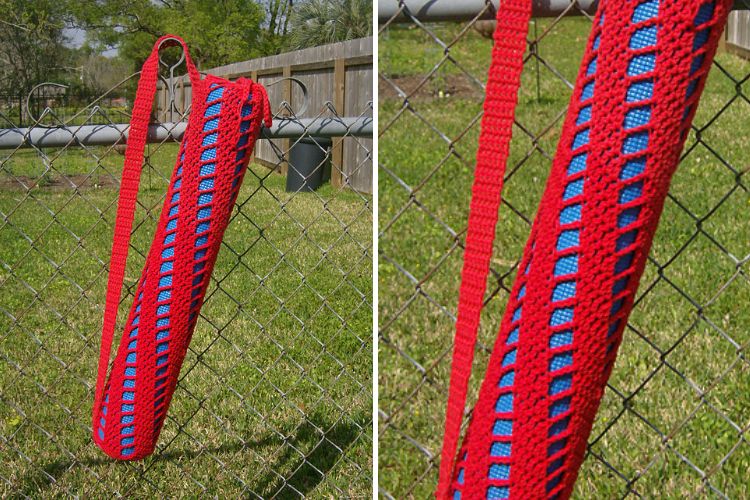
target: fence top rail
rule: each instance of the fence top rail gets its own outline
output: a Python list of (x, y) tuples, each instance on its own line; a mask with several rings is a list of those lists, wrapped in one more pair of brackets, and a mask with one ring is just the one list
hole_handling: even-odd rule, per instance
[[(463, 0), (459, 1), (447, 0), (378, 0), (378, 18), (380, 23), (390, 22), (395, 23), (411, 22), (412, 17), (424, 22), (461, 21), (466, 21), (474, 19), (481, 13), (480, 19), (493, 19), (500, 0)], [(598, 0), (533, 0), (533, 17), (557, 17), (563, 14), (569, 15), (594, 14), (598, 4)], [(734, 9), (738, 10), (750, 8), (750, 3), (743, 0), (735, 0)], [(486, 8), (490, 2), (493, 8)], [(411, 15), (406, 14), (407, 10)]]
[[(12, 128), (0, 129), (0, 150), (30, 147), (64, 147), (74, 145), (111, 145), (125, 142), (129, 124), (109, 124), (107, 125), (90, 125), (63, 127), (52, 127)], [(345, 136), (370, 138), (373, 132), (373, 119), (368, 117), (326, 117), (324, 118), (307, 118), (275, 119), (272, 128), (263, 128), (261, 138), (293, 138), (305, 136), (324, 137), (341, 137)], [(187, 122), (153, 124), (149, 128), (147, 142), (154, 143), (169, 140), (180, 141), (185, 131)]]
[[(229, 79), (245, 76), (255, 72), (259, 75), (280, 74), (285, 67), (290, 67), (296, 70), (308, 70), (334, 67), (335, 61), (341, 59), (345, 60), (347, 66), (372, 65), (373, 57), (373, 37), (366, 37), (320, 46), (307, 48), (275, 55), (234, 63), (205, 70), (205, 73)], [(184, 75), (175, 80), (189, 86), (189, 79)]]

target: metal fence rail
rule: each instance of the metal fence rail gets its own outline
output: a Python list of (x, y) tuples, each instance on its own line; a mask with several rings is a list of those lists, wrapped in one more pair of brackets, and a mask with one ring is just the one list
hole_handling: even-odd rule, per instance
[[(367, 498), (372, 496), (372, 199), (347, 185), (348, 174), (372, 169), (367, 137), (371, 131), (372, 104), (341, 117), (331, 102), (300, 119), (289, 106), (273, 102), (289, 116), (265, 133), (289, 138), (287, 148), (276, 147), (276, 165), (251, 163), (236, 203), (156, 453), (142, 462), (116, 463), (102, 454), (91, 441), (90, 417), (110, 249), (126, 132), (122, 115), (99, 100), (77, 110), (59, 110), (51, 100), (30, 122), (45, 124), (18, 129), (17, 111), (0, 111), (0, 464), (0, 497), (76, 496), (246, 496), (254, 498), (341, 497)], [(163, 203), (184, 122), (155, 124), (146, 153), (122, 307), (128, 307)], [(333, 146), (344, 137), (361, 150), (359, 165), (340, 165), (328, 149), (320, 147), (321, 161), (314, 173), (342, 172), (343, 186), (324, 185), (314, 192), (287, 192), (281, 166), (294, 172), (289, 150), (311, 135), (333, 137)]]
[[(617, 361), (599, 412), (575, 491), (576, 498), (749, 498), (747, 471), (750, 466), (750, 412), (748, 347), (750, 343), (750, 318), (746, 312), (750, 291), (747, 265), (750, 255), (747, 176), (750, 126), (750, 63), (729, 54), (719, 54), (677, 171)], [(428, 498), (436, 485), (469, 197), (493, 27), (494, 2), (479, 0), (471, 2), (390, 0), (379, 2), (379, 333), (379, 493), (388, 498)], [(535, 13), (553, 18), (532, 20), (497, 238), (469, 400), (474, 402), (554, 152), (591, 21), (590, 2), (535, 2)]]
[[(64, 126), (47, 128), (37, 127), (0, 129), (0, 149), (13, 149), (21, 147), (54, 148), (66, 147), (71, 144), (85, 146), (118, 144), (124, 140), (129, 124), (109, 124), (103, 125)], [(262, 132), (264, 138), (296, 138), (308, 135), (319, 137), (371, 137), (373, 132), (372, 117), (337, 117), (316, 119), (295, 118), (289, 119), (277, 119), (271, 128), (264, 128)], [(159, 143), (167, 140), (181, 141), (186, 128), (186, 122), (170, 123), (151, 124), (147, 138), (148, 143)]]

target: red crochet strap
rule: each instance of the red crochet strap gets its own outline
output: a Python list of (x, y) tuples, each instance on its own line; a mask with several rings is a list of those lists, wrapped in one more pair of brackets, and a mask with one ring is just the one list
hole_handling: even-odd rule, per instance
[(143, 65), (135, 98), (128, 135), (116, 217), (105, 306), (105, 310), (95, 393), (95, 400), (92, 413), (93, 427), (97, 427), (97, 411), (104, 397), (106, 376), (109, 363), (118, 309), (128, 254), (133, 220), (152, 105), (156, 90), (159, 63), (158, 50), (163, 46), (181, 45), (184, 51), (188, 73), (192, 82), (200, 81), (200, 76), (190, 57), (187, 46), (181, 38), (171, 35), (165, 35), (157, 40), (151, 53)]
[(488, 77), (477, 159), (470, 206), (461, 283), (448, 399), (438, 487), (436, 498), (449, 498), (451, 478), (465, 405), (476, 340), (494, 240), (503, 183), (513, 124), (531, 10), (531, 0), (508, 0), (501, 3), (498, 10), (491, 64)]

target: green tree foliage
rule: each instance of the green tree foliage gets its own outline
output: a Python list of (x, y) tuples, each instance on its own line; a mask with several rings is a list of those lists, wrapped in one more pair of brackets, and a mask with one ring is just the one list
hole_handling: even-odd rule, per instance
[(64, 47), (67, 12), (63, 0), (0, 0), (0, 93), (22, 94), (38, 83), (60, 77), (67, 69), (71, 57), (70, 50)]
[(183, 37), (190, 46), (193, 58), (199, 66), (206, 68), (243, 60), (261, 55), (262, 24), (266, 16), (263, 6), (252, 0), (83, 0), (73, 3), (73, 12), (81, 27), (86, 30), (90, 44), (98, 44), (100, 50), (117, 47), (120, 57), (132, 62), (135, 69), (139, 67), (150, 52), (154, 42), (159, 36), (170, 33)]
[(293, 0), (264, 0), (264, 4), (267, 14), (261, 45), (261, 49), (265, 55), (271, 55), (279, 53), (285, 48), (289, 22), (293, 6)]
[[(0, 93), (23, 93), (42, 81), (54, 81), (92, 92), (104, 91), (141, 66), (159, 36), (170, 33), (182, 36), (190, 46), (193, 58), (200, 67), (207, 68), (295, 49), (371, 35), (373, 0), (0, 0)], [(75, 33), (65, 28), (81, 30), (84, 37), (83, 47), (71, 48), (68, 37)], [(161, 54), (166, 59), (176, 60), (180, 52), (173, 50)], [(115, 57), (102, 55), (115, 48)]]
[(289, 48), (295, 49), (316, 46), (372, 35), (372, 25), (373, 5), (372, 0), (307, 0), (295, 6), (290, 21), (290, 27), (288, 44)]
[[(86, 50), (84, 45), (77, 53), (77, 72), (79, 81), (78, 85), (86, 92), (99, 95), (119, 86), (124, 79), (133, 73), (132, 66), (129, 62), (120, 57), (106, 57), (95, 51)], [(133, 86), (133, 82), (129, 85)]]

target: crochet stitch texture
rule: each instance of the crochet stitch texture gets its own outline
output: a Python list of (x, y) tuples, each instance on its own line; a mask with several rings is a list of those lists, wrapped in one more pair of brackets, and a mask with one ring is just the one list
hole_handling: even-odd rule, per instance
[(617, 352), (673, 174), (690, 127), (732, 0), (604, 0), (599, 6), (550, 173), (463, 444), (456, 453), (493, 241), (531, 8), (530, 0), (507, 0), (500, 5), (471, 202), (443, 448), (437, 497), (460, 499), (569, 499), (586, 449), (587, 440)]
[[(137, 461), (153, 452), (169, 406), (226, 228), (254, 145), (264, 121), (268, 127), (272, 123), (265, 89), (261, 85), (242, 78), (234, 82), (212, 76), (201, 79), (182, 40), (168, 34), (157, 41), (150, 56), (143, 65), (130, 126), (115, 227), (93, 414), (93, 438), (96, 444), (112, 458)], [(175, 39), (183, 46), (192, 87), (191, 112), (156, 230), (109, 376), (107, 371), (122, 286), (149, 120), (158, 74), (158, 47), (173, 44)]]

